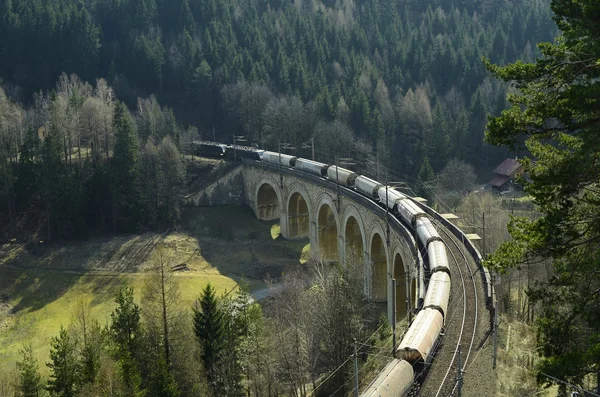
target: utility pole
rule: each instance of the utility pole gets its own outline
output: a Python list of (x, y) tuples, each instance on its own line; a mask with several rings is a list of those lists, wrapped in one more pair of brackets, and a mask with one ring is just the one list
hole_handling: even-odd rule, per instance
[(483, 231), (483, 242), (482, 240), (483, 246), (483, 251), (484, 259), (486, 256), (486, 238), (485, 217), (485, 213), (484, 211), (482, 215)]
[(237, 142), (243, 142), (247, 141), (246, 136), (242, 135), (238, 136), (237, 137), (234, 133), (233, 138), (234, 157), (234, 162), (237, 162), (236, 143)]
[(280, 187), (282, 190), (283, 192), (283, 178), (281, 160), (281, 143), (278, 139), (278, 159), (280, 175)]
[(339, 214), (341, 210), (340, 199), (339, 179), (339, 167), (338, 162), (336, 157), (336, 182), (337, 200), (336, 204), (337, 210), (337, 211)]
[(389, 214), (389, 203), (388, 188), (387, 173), (386, 175), (385, 187), (386, 191), (386, 201), (385, 205), (386, 211), (386, 244), (389, 251), (390, 243), (390, 235)]
[(392, 278), (392, 324), (393, 338), (392, 355), (394, 355), (395, 350), (397, 342), (397, 335), (396, 326), (397, 318), (396, 311), (397, 309), (396, 304), (397, 286), (397, 282), (395, 278)]
[(302, 144), (302, 148), (304, 149), (308, 149), (311, 148), (312, 152), (312, 160), (315, 161), (315, 150), (314, 141), (314, 137), (315, 136), (311, 137), (310, 143), (306, 142)]
[(354, 393), (355, 397), (359, 397), (359, 391), (358, 384), (359, 386), (358, 379), (358, 369), (357, 348), (357, 341), (355, 337), (354, 339)]
[(340, 194), (339, 173), (338, 169), (340, 164), (349, 165), (353, 165), (355, 164), (351, 162), (353, 158), (343, 158), (336, 156), (335, 158), (336, 180), (336, 184), (337, 200), (336, 202), (337, 212), (340, 213), (341, 209)]
[(462, 365), (460, 351), (460, 346), (458, 347), (457, 356), (457, 362), (458, 367), (457, 380), (457, 387), (458, 397), (461, 397), (462, 393), (462, 386), (463, 380)]
[[(494, 337), (493, 360), (493, 369), (496, 369), (497, 353), (498, 330), (499, 326), (498, 321), (498, 306), (497, 299), (495, 299), (496, 294), (493, 294), (494, 302)], [(495, 292), (495, 272), (492, 271), (491, 277), (492, 279), (492, 287)]]
[(282, 168), (281, 151), (287, 149), (294, 149), (296, 148), (290, 146), (290, 143), (283, 143), (278, 140), (278, 155), (279, 159), (278, 161), (279, 165), (280, 177), (280, 186), (283, 191), (283, 173)]
[(212, 129), (213, 133), (213, 142), (216, 142), (216, 137), (215, 128), (213, 125)]

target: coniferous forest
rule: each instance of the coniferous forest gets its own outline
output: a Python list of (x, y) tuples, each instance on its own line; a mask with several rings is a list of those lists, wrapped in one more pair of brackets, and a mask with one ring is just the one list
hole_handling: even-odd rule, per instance
[[(572, 55), (598, 54), (595, 13), (562, 42), (537, 48), (537, 43), (550, 42), (574, 20), (581, 17), (571, 0), (534, 0), (0, 0), (0, 243), (16, 241), (30, 247), (102, 234), (173, 230), (179, 224), (181, 199), (192, 139), (232, 142), (232, 136), (243, 136), (245, 143), (277, 151), (278, 142), (286, 142), (297, 155), (309, 156), (305, 143), (313, 141), (317, 160), (330, 163), (338, 156), (350, 157), (361, 173), (391, 176), (410, 183), (424, 197), (432, 192), (417, 185), (436, 179), (441, 189), (469, 191), (474, 183), (510, 155), (532, 154), (545, 161), (523, 163), (533, 171), (524, 188), (546, 216), (530, 223), (514, 218), (509, 227), (515, 241), (503, 246), (487, 263), (500, 272), (540, 258), (557, 260), (550, 284), (530, 289), (532, 302), (544, 303), (537, 340), (542, 370), (578, 384), (598, 369), (598, 315), (596, 274), (598, 201), (596, 159), (597, 91), (582, 89), (571, 96), (565, 85), (598, 84), (598, 74), (581, 78)], [(153, 259), (139, 306), (130, 287), (122, 287), (114, 296), (114, 309), (104, 324), (90, 315), (90, 307), (80, 306), (69, 329), (63, 328), (51, 339), (49, 362), (39, 363), (31, 346), (24, 346), (17, 366), (19, 395), (97, 396), (288, 395), (346, 395), (352, 375), (345, 365), (353, 352), (351, 340), (373, 338), (364, 355), (364, 368), (377, 373), (373, 358), (388, 352), (389, 329), (373, 317), (374, 309), (362, 293), (362, 269), (315, 265), (309, 282), (298, 275), (281, 276), (286, 286), (268, 306), (256, 303), (244, 284), (237, 295), (219, 296), (209, 283), (201, 292), (195, 308), (181, 308), (170, 262), (159, 252)], [(547, 138), (565, 145), (572, 158), (558, 161)], [(592, 157), (591, 171), (576, 181), (573, 170)], [(565, 100), (545, 103), (544, 90), (553, 90)], [(594, 37), (594, 48), (578, 48), (579, 38)], [(568, 127), (558, 133), (545, 122), (556, 119)], [(589, 58), (583, 70), (598, 70), (597, 59)], [(463, 181), (439, 176), (449, 169)], [(580, 0), (590, 9), (597, 9), (593, 0)], [(588, 229), (581, 231), (582, 220), (592, 220)], [(522, 138), (531, 137), (525, 153)], [(563, 338), (572, 344), (561, 350)], [(591, 271), (578, 270), (583, 262)]]
[[(441, 170), (451, 159), (463, 160), (485, 173), (507, 155), (506, 149), (494, 148), (483, 142), (484, 128), (488, 115), (497, 115), (506, 105), (507, 84), (490, 77), (481, 60), (483, 56), (500, 65), (520, 59), (530, 61), (536, 58), (538, 41), (552, 41), (556, 31), (547, 0), (501, 1), (391, 1), (167, 0), (0, 0), (0, 72), (4, 95), (0, 96), (1, 220), (13, 223), (26, 209), (45, 201), (47, 238), (78, 235), (88, 227), (127, 231), (142, 225), (167, 225), (176, 218), (176, 210), (167, 198), (132, 206), (119, 183), (112, 171), (120, 160), (134, 172), (137, 162), (157, 154), (146, 143), (157, 146), (167, 137), (170, 154), (174, 146), (181, 150), (180, 135), (229, 142), (233, 134), (246, 136), (249, 142), (273, 149), (278, 141), (290, 142), (297, 149), (314, 136), (318, 158), (324, 161), (359, 150), (376, 155), (379, 164), (409, 179)], [(56, 133), (42, 146), (37, 136), (41, 126)], [(80, 168), (70, 167), (75, 157), (83, 160)], [(115, 106), (120, 101), (135, 114), (133, 122), (126, 107)], [(108, 154), (114, 151), (115, 163), (111, 168)]]

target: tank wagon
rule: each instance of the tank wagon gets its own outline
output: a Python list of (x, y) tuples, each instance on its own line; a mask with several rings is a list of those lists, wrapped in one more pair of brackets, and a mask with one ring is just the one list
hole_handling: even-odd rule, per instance
[(295, 165), (297, 157), (285, 154), (275, 152), (265, 151), (262, 155), (262, 161), (267, 163), (280, 165), (289, 168), (293, 168)]
[(439, 235), (430, 220), (426, 217), (421, 217), (416, 220), (416, 225), (417, 235), (423, 247), (427, 247), (431, 241), (442, 241)]
[(351, 188), (355, 186), (355, 182), (358, 176), (355, 172), (349, 170), (335, 165), (331, 165), (327, 170), (327, 175), (328, 179), (345, 186)]
[(382, 184), (367, 177), (362, 175), (357, 177), (355, 183), (357, 191), (372, 199), (379, 199), (378, 192), (383, 186)]
[(394, 359), (387, 365), (375, 380), (371, 383), (367, 389), (362, 395), (364, 397), (402, 397), (410, 388), (413, 382), (414, 372), (411, 364), (404, 360)]
[(428, 362), (432, 352), (443, 326), (443, 316), (441, 312), (435, 309), (427, 308), (420, 311), (415, 318), (395, 352), (396, 358), (400, 358), (412, 363), (420, 361)]
[[(388, 396), (401, 396), (411, 387), (414, 375), (413, 364), (430, 360), (444, 325), (447, 315), (451, 277), (445, 245), (427, 214), (409, 197), (388, 186), (387, 193), (384, 185), (365, 176), (359, 175), (347, 169), (275, 152), (263, 151), (253, 148), (235, 146), (237, 158), (247, 158), (294, 169), (324, 178), (355, 191), (376, 202), (413, 229), (416, 233), (418, 241), (427, 253), (427, 265), (419, 271), (419, 300), (423, 302), (423, 307), (417, 314), (395, 351), (396, 360), (392, 361), (362, 395), (363, 397)], [(199, 152), (205, 155), (228, 158), (234, 147), (215, 143), (200, 142), (195, 144)], [(425, 272), (429, 274), (428, 291), (424, 294)]]
[(327, 177), (327, 172), (329, 165), (322, 163), (310, 160), (299, 158), (297, 158), (295, 164), (295, 168), (302, 171), (322, 177)]

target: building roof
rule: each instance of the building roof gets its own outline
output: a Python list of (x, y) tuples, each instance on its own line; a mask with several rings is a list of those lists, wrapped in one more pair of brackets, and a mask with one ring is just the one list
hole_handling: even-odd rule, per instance
[(513, 177), (516, 172), (523, 168), (521, 165), (516, 159), (507, 158), (493, 171), (495, 174)]
[(488, 182), (491, 185), (496, 187), (500, 187), (512, 178), (510, 176), (502, 175), (495, 175), (493, 179)]

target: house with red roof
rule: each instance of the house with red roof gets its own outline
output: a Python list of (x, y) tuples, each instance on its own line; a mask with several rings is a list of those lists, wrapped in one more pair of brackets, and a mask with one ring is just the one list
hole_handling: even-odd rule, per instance
[(495, 192), (508, 192), (516, 190), (520, 190), (520, 186), (515, 183), (515, 178), (523, 172), (523, 167), (515, 157), (515, 159), (507, 158), (497, 167), (493, 171), (494, 176), (488, 183)]

